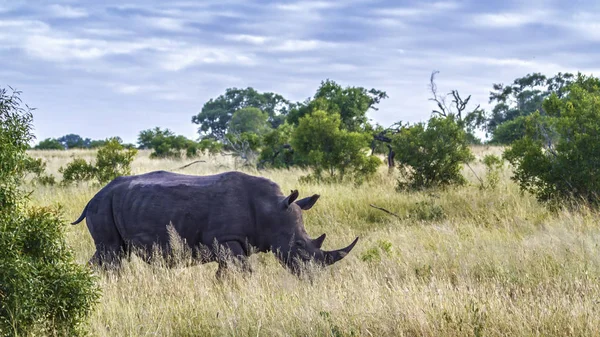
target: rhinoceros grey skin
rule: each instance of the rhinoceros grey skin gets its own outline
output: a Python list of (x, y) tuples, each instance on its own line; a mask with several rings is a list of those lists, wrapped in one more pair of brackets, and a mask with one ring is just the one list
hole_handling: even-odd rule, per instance
[[(357, 242), (358, 237), (347, 248), (331, 251), (320, 250), (325, 234), (316, 239), (310, 239), (303, 226), (302, 211), (310, 209), (319, 198), (318, 194), (297, 201), (299, 191), (293, 191), (289, 196), (284, 195), (277, 184), (267, 179), (235, 171), (206, 176), (197, 176), (161, 171), (157, 171), (139, 175), (118, 177), (101, 189), (88, 203), (79, 218), (71, 224), (77, 224), (85, 218), (97, 251), (89, 262), (93, 264), (118, 264), (123, 254), (132, 247), (141, 248), (150, 253), (155, 244), (165, 251), (169, 250), (169, 237), (167, 227), (170, 223), (181, 238), (193, 249), (194, 257), (202, 263), (214, 261), (220, 262), (217, 276), (228, 266), (214, 248), (225, 247), (236, 257), (243, 260), (250, 255), (250, 245), (258, 252), (273, 251), (284, 266), (289, 266), (292, 272), (297, 272), (299, 265), (312, 259), (324, 265), (333, 264), (347, 255)], [(200, 257), (198, 246), (209, 250), (210, 254)]]

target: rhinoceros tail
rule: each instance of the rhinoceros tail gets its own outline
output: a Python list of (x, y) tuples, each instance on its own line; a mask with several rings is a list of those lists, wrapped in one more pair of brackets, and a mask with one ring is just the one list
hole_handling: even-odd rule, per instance
[(75, 225), (79, 223), (86, 217), (86, 213), (89, 203), (84, 207), (84, 208), (82, 213), (78, 219), (71, 223), (73, 225)]

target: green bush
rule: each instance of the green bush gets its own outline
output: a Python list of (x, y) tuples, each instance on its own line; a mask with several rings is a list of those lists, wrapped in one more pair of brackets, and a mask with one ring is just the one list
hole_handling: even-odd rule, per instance
[(492, 144), (510, 144), (515, 141), (521, 138), (525, 135), (525, 124), (526, 116), (520, 116), (513, 119), (507, 121), (501, 124), (496, 127), (493, 133), (492, 138), (489, 143)]
[(185, 152), (187, 158), (197, 156), (198, 144), (181, 135), (177, 136), (169, 129), (162, 130), (158, 127), (142, 131), (141, 131), (138, 137), (138, 144), (141, 149), (151, 149), (153, 150), (149, 158), (182, 158), (182, 152)]
[(105, 145), (97, 151), (95, 164), (89, 163), (81, 158), (76, 158), (64, 167), (59, 167), (59, 172), (63, 174), (63, 184), (69, 184), (77, 182), (94, 180), (100, 184), (104, 184), (120, 176), (131, 175), (131, 165), (137, 153), (137, 149), (131, 148), (125, 149), (118, 138), (113, 138), (106, 141)]
[(463, 184), (467, 182), (461, 173), (462, 165), (474, 159), (470, 150), (466, 132), (456, 122), (453, 116), (445, 117), (432, 116), (426, 124), (422, 123), (401, 127), (398, 133), (392, 137), (392, 145), (395, 152), (400, 171), (405, 181), (399, 181), (399, 189), (420, 189)]
[(60, 217), (59, 211), (46, 208), (30, 208), (27, 204), (27, 194), (22, 189), (24, 178), (31, 166), (32, 161), (26, 154), (28, 143), (32, 138), (32, 116), (30, 111), (21, 108), (18, 93), (8, 95), (4, 89), (0, 89), (0, 303), (0, 336), (27, 335), (52, 335), (71, 336), (84, 334), (85, 321), (99, 297), (99, 290), (89, 269), (76, 264), (72, 253), (64, 240), (64, 224)]
[(567, 94), (561, 99), (554, 93), (542, 103), (547, 116), (542, 115), (538, 112), (526, 117), (527, 132), (525, 137), (513, 143), (511, 147), (505, 151), (504, 156), (515, 168), (512, 179), (519, 183), (521, 189), (533, 193), (540, 201), (554, 203), (577, 200), (596, 205), (600, 204), (600, 131), (600, 79), (579, 74), (575, 82), (568, 87)]
[(85, 159), (79, 158), (75, 158), (64, 167), (60, 167), (58, 171), (63, 175), (63, 184), (70, 184), (75, 182), (88, 181), (92, 180), (95, 176), (95, 167), (87, 162)]
[(65, 148), (57, 139), (51, 138), (47, 138), (47, 139), (40, 141), (40, 143), (35, 146), (34, 149), (41, 150), (64, 150)]
[(357, 183), (374, 174), (381, 163), (380, 159), (374, 156), (368, 156), (365, 151), (369, 146), (372, 136), (367, 133), (353, 132), (342, 129), (340, 115), (335, 113), (329, 114), (324, 111), (318, 110), (300, 118), (299, 124), (293, 133), (291, 141), (295, 154), (303, 164), (313, 169), (313, 174), (309, 178), (318, 180), (335, 181), (341, 181), (349, 174)]
[(489, 188), (493, 189), (497, 187), (497, 186), (500, 181), (500, 172), (504, 165), (504, 161), (503, 158), (497, 156), (492, 154), (488, 154), (480, 161), (485, 165), (486, 169), (485, 185), (481, 185), (482, 188)]
[(276, 129), (273, 130), (266, 134), (263, 139), (263, 145), (258, 160), (259, 166), (263, 167), (278, 168), (287, 168), (294, 164), (294, 152), (290, 144), (292, 135), (294, 130), (294, 127), (286, 121)]
[(211, 138), (204, 138), (198, 143), (197, 148), (204, 153), (206, 153), (210, 155), (215, 155), (220, 153), (223, 149), (223, 144)]
[(116, 177), (130, 175), (131, 173), (131, 165), (137, 153), (137, 149), (132, 148), (126, 149), (124, 147), (118, 139), (112, 138), (102, 147), (97, 152), (95, 165), (96, 171), (96, 178), (100, 184), (104, 184), (112, 180)]

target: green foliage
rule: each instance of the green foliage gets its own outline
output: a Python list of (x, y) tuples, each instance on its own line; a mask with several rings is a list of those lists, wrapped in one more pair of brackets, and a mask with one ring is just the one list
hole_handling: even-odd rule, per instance
[(163, 130), (156, 126), (155, 128), (141, 131), (138, 137), (138, 144), (140, 149), (151, 149), (153, 150), (149, 158), (180, 158), (182, 155), (182, 151), (185, 151), (187, 158), (197, 156), (198, 144), (180, 135), (176, 135), (170, 130), (168, 128)]
[(547, 116), (535, 113), (526, 118), (526, 135), (512, 144), (510, 148), (503, 155), (515, 168), (513, 179), (518, 182), (521, 188), (534, 194), (538, 200), (551, 203), (575, 199), (598, 205), (600, 198), (600, 172), (598, 168), (600, 164), (600, 80), (594, 77), (587, 77), (579, 74), (575, 82), (567, 87), (568, 92), (562, 99), (556, 94), (550, 95), (543, 103)]
[(223, 144), (211, 138), (204, 138), (198, 143), (197, 148), (203, 152), (203, 153), (207, 153), (210, 155), (214, 155), (220, 153), (223, 149)]
[(112, 180), (116, 177), (130, 175), (131, 171), (130, 166), (134, 159), (138, 150), (133, 148), (125, 149), (119, 138), (112, 138), (106, 141), (106, 145), (102, 147), (97, 151), (95, 164), (89, 163), (83, 159), (77, 158), (72, 161), (64, 168), (59, 168), (59, 172), (63, 174), (63, 184), (70, 184), (76, 182), (94, 180), (100, 184), (104, 184)]
[(39, 150), (63, 150), (65, 149), (63, 145), (57, 140), (53, 138), (46, 138), (46, 139), (42, 141), (34, 147), (34, 149)]
[(116, 177), (130, 175), (131, 173), (131, 165), (137, 153), (137, 149), (125, 149), (118, 139), (112, 138), (104, 146), (99, 149), (96, 156), (95, 171), (96, 178), (100, 184), (104, 184), (112, 180)]
[(312, 168), (314, 173), (311, 177), (317, 180), (342, 181), (346, 175), (351, 175), (357, 183), (373, 175), (381, 163), (380, 159), (374, 156), (367, 156), (364, 149), (368, 148), (371, 136), (365, 133), (351, 132), (341, 128), (341, 120), (339, 114), (330, 114), (324, 111), (318, 110), (300, 119), (299, 124), (292, 136), (291, 142), (296, 155), (302, 163)]
[[(490, 94), (489, 103), (495, 103), (490, 116), (487, 119), (486, 131), (492, 134), (493, 141), (497, 144), (509, 144), (513, 141), (521, 138), (525, 135), (525, 131), (522, 125), (523, 119), (501, 128), (502, 125), (521, 117), (527, 116), (537, 111), (545, 114), (542, 102), (552, 94), (562, 97), (567, 94), (569, 85), (573, 83), (575, 76), (569, 73), (559, 73), (554, 76), (549, 78), (541, 73), (532, 73), (520, 78), (515, 79), (511, 85), (497, 84), (493, 85), (493, 90)], [(495, 132), (499, 132), (498, 136)]]
[(393, 136), (392, 144), (400, 170), (406, 181), (399, 181), (399, 189), (418, 189), (449, 186), (454, 184), (460, 185), (466, 182), (460, 171), (463, 164), (467, 163), (474, 158), (469, 148), (466, 133), (461, 126), (457, 124), (453, 116), (445, 117), (434, 116), (430, 118), (427, 125), (420, 123), (400, 128), (398, 133)]
[(224, 140), (228, 131), (229, 122), (237, 110), (249, 107), (257, 108), (268, 115), (268, 120), (272, 128), (277, 128), (283, 121), (291, 106), (290, 102), (280, 95), (268, 92), (262, 94), (250, 87), (244, 89), (232, 88), (227, 88), (225, 94), (221, 95), (215, 99), (210, 99), (202, 108), (201, 112), (197, 115), (192, 117), (192, 123), (200, 125), (198, 132), (202, 135), (209, 136), (218, 140)]
[(0, 89), (0, 248), (0, 329), (0, 334), (5, 336), (18, 335), (58, 335), (71, 336), (83, 334), (85, 321), (99, 297), (99, 290), (91, 273), (88, 269), (75, 263), (73, 255), (64, 240), (64, 225), (57, 210), (46, 208), (27, 208), (27, 196), (21, 189), (24, 176), (28, 171), (41, 172), (43, 166), (40, 161), (30, 159), (25, 152), (32, 137), (32, 115), (30, 109), (23, 109), (17, 91), (9, 96), (4, 89)]
[(421, 201), (414, 204), (414, 206), (409, 209), (409, 217), (414, 218), (421, 221), (437, 221), (442, 220), (446, 217), (446, 213), (441, 205), (437, 204), (432, 200), (428, 200), (426, 201)]
[(57, 139), (53, 138), (48, 138), (42, 141), (34, 147), (34, 149), (43, 150), (60, 150), (78, 148), (87, 148), (92, 149), (100, 147), (106, 145), (106, 140), (92, 140), (89, 138), (85, 138), (85, 139), (78, 135), (74, 134), (69, 134), (61, 137)]
[(500, 180), (500, 173), (504, 165), (504, 160), (498, 156), (491, 154), (483, 156), (485, 157), (480, 161), (485, 165), (486, 169), (486, 182), (485, 186), (481, 186), (485, 188), (485, 187), (493, 189), (496, 188)]
[(58, 171), (63, 175), (63, 184), (69, 184), (78, 182), (83, 181), (87, 181), (92, 180), (95, 176), (96, 171), (94, 166), (82, 158), (75, 158), (64, 167), (60, 167)]
[(45, 175), (46, 163), (41, 158), (37, 158), (27, 157), (24, 162), (26, 172), (33, 173), (34, 177), (32, 180), (32, 183), (38, 183), (45, 186), (49, 185), (53, 185), (56, 183), (54, 175)]
[(247, 107), (238, 110), (234, 113), (229, 123), (229, 131), (233, 133), (254, 133), (258, 135), (262, 135), (270, 130), (270, 125), (268, 122), (268, 114), (255, 107)]
[(272, 130), (263, 137), (263, 146), (258, 160), (260, 167), (283, 168), (287, 168), (294, 164), (294, 152), (290, 144), (294, 129), (293, 125), (287, 123), (287, 121), (276, 129)]
[(91, 149), (95, 149), (106, 145), (107, 141), (105, 140), (92, 140), (89, 144), (89, 148)]
[(57, 140), (65, 149), (82, 148), (88, 148), (90, 147), (91, 139), (88, 138), (84, 139), (80, 136), (76, 134), (67, 134), (57, 139)]
[(249, 165), (255, 161), (258, 155), (258, 150), (262, 143), (262, 139), (258, 134), (251, 132), (230, 132), (226, 135), (225, 142), (226, 149), (232, 152), (234, 156), (243, 160), (244, 165)]
[(526, 116), (519, 116), (515, 118), (502, 123), (496, 128), (489, 143), (492, 144), (510, 144), (524, 136), (526, 132), (525, 128), (525, 124)]
[(377, 110), (376, 106), (382, 100), (388, 97), (386, 92), (375, 89), (368, 90), (362, 87), (344, 87), (329, 79), (322, 82), (312, 100), (308, 100), (300, 104), (289, 113), (288, 120), (291, 124), (297, 125), (302, 117), (313, 112), (318, 110), (325, 111), (330, 114), (339, 114), (341, 121), (341, 128), (350, 131), (365, 131), (370, 128), (366, 114), (369, 109)]
[(392, 252), (392, 243), (386, 240), (378, 240), (375, 245), (364, 252), (360, 257), (362, 261), (367, 262), (377, 262), (381, 261), (382, 254), (386, 255), (390, 255)]

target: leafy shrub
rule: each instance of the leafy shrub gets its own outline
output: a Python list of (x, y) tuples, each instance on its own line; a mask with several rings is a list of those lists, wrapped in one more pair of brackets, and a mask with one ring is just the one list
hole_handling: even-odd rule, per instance
[(32, 116), (30, 111), (21, 108), (18, 93), (7, 95), (5, 89), (0, 89), (0, 267), (0, 335), (58, 335), (71, 336), (83, 334), (85, 321), (99, 296), (99, 290), (91, 273), (88, 269), (75, 263), (74, 258), (64, 240), (64, 225), (60, 217), (59, 211), (46, 208), (27, 208), (27, 194), (21, 190), (25, 175), (34, 161), (26, 155), (27, 144), (32, 138)]
[(38, 183), (44, 185), (44, 186), (49, 185), (54, 185), (56, 182), (54, 175), (45, 175), (46, 163), (41, 158), (37, 158), (27, 157), (24, 162), (26, 172), (33, 173), (35, 177), (32, 179), (32, 183)]
[(507, 121), (497, 126), (494, 131), (492, 137), (490, 141), (491, 144), (510, 144), (515, 141), (521, 138), (525, 135), (525, 124), (526, 116), (520, 116), (513, 119)]
[(85, 159), (80, 158), (76, 158), (68, 163), (65, 168), (60, 167), (58, 171), (63, 175), (63, 183), (68, 184), (76, 182), (92, 180), (95, 176), (95, 167), (87, 162)]
[(211, 138), (204, 138), (197, 144), (197, 148), (200, 150), (204, 153), (206, 153), (210, 155), (215, 155), (220, 153), (223, 149), (223, 144)]
[(56, 179), (52, 174), (48, 175), (43, 174), (35, 178), (35, 182), (36, 182), (44, 186), (52, 186), (56, 184)]
[(370, 248), (361, 255), (361, 260), (365, 262), (379, 262), (381, 259), (382, 253), (389, 256), (392, 252), (392, 243), (386, 240), (378, 240), (375, 246)]
[(536, 113), (529, 115), (526, 120), (527, 132), (525, 137), (513, 143), (511, 147), (505, 151), (504, 156), (515, 168), (512, 179), (519, 183), (521, 189), (533, 193), (540, 201), (553, 203), (575, 199), (596, 205), (600, 204), (600, 132), (600, 79), (579, 74), (576, 81), (568, 87), (568, 93), (561, 99), (554, 93), (542, 103), (547, 116)]
[(313, 169), (313, 174), (309, 177), (317, 180), (342, 181), (346, 175), (351, 175), (355, 181), (359, 182), (373, 175), (381, 163), (380, 159), (374, 156), (368, 156), (365, 152), (369, 145), (372, 136), (366, 133), (352, 132), (341, 129), (341, 120), (339, 114), (329, 114), (324, 111), (318, 110), (301, 118), (298, 126), (293, 133), (291, 141), (295, 153), (301, 162)]
[(75, 182), (84, 181), (95, 180), (100, 184), (104, 184), (120, 176), (131, 175), (131, 165), (137, 153), (137, 149), (125, 149), (118, 138), (113, 138), (106, 141), (105, 145), (97, 151), (95, 165), (86, 161), (81, 158), (76, 158), (64, 167), (59, 168), (59, 172), (63, 174), (63, 184), (70, 184)]
[(469, 148), (466, 133), (455, 121), (453, 116), (443, 117), (433, 116), (429, 120), (427, 125), (420, 123), (409, 126), (404, 126), (393, 136), (392, 144), (400, 170), (406, 181), (399, 181), (399, 189), (419, 189), (463, 184), (467, 181), (460, 173), (462, 165), (474, 159)]
[(102, 147), (97, 152), (95, 168), (96, 168), (96, 177), (99, 183), (103, 184), (108, 182), (119, 176), (131, 175), (131, 165), (137, 153), (137, 150), (132, 148), (125, 149), (118, 139), (112, 138)]
[(182, 155), (182, 151), (185, 151), (187, 157), (192, 157), (197, 155), (198, 145), (194, 142), (181, 135), (177, 136), (169, 129), (162, 130), (158, 127), (155, 128), (141, 131), (138, 137), (138, 143), (140, 148), (153, 150), (149, 158), (180, 158)]
[(266, 134), (263, 139), (263, 146), (258, 159), (260, 167), (282, 168), (291, 166), (294, 162), (294, 152), (290, 144), (291, 139), (294, 129), (293, 125), (289, 124), (286, 122), (283, 124)]
[(47, 138), (47, 139), (40, 141), (40, 143), (35, 146), (34, 149), (41, 150), (64, 150), (65, 148), (57, 139), (51, 138)]
[(435, 221), (442, 220), (447, 216), (442, 206), (435, 203), (431, 200), (423, 201), (417, 202), (414, 206), (410, 208), (409, 213), (409, 217), (415, 218), (421, 221)]
[(496, 188), (500, 180), (500, 172), (504, 165), (504, 162), (502, 158), (491, 154), (483, 156), (485, 157), (480, 161), (485, 165), (486, 169), (486, 181), (485, 186), (481, 186), (493, 189)]

